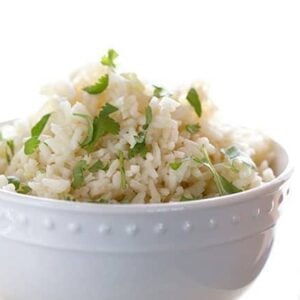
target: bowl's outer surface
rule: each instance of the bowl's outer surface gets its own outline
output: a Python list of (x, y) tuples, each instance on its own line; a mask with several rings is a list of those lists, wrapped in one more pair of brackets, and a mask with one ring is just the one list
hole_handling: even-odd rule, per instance
[(176, 204), (107, 206), (88, 204), (80, 204), (22, 196), (6, 192), (0, 191), (0, 300), (100, 300), (184, 300), (228, 300), (237, 298), (253, 281), (261, 271), (268, 257), (273, 243), (274, 227), (279, 215), (279, 205), (288, 194), (288, 181), (291, 171), (286, 169), (287, 156), (283, 149), (278, 147), (277, 169), (284, 172), (271, 183), (252, 191), (210, 200)]

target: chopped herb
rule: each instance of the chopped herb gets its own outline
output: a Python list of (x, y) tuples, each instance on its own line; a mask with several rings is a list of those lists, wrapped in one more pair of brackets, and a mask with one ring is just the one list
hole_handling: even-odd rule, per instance
[(13, 184), (15, 187), (16, 192), (22, 194), (27, 194), (31, 192), (33, 190), (27, 185), (21, 184), (19, 179), (17, 177), (13, 176), (8, 176), (7, 179), (9, 184)]
[(85, 119), (88, 125), (88, 132), (86, 137), (82, 143), (80, 143), (80, 146), (83, 147), (87, 146), (92, 140), (93, 138), (93, 133), (94, 129), (93, 125), (93, 121), (91, 117), (87, 115), (83, 114), (74, 114), (74, 116), (77, 116)]
[(146, 130), (147, 130), (149, 126), (152, 121), (153, 116), (152, 114), (152, 110), (150, 106), (148, 106), (146, 110), (146, 122), (143, 126), (143, 129)]
[(202, 107), (201, 102), (198, 95), (197, 91), (193, 88), (191, 88), (188, 93), (187, 98), (186, 98), (190, 104), (194, 109), (199, 118), (202, 114)]
[(9, 184), (13, 184), (15, 187), (16, 192), (20, 187), (20, 181), (17, 177), (13, 176), (8, 176), (7, 179)]
[(147, 130), (149, 127), (153, 117), (152, 114), (152, 110), (150, 106), (148, 106), (145, 113), (146, 117), (146, 121), (144, 125), (143, 126), (143, 130), (145, 131), (140, 132), (135, 138), (136, 143), (133, 148), (129, 149), (128, 156), (129, 160), (130, 159), (138, 155), (139, 155), (144, 158), (145, 158), (148, 151), (146, 144), (146, 140)]
[(143, 158), (145, 158), (148, 151), (145, 141), (144, 139), (144, 141), (140, 143), (136, 143), (134, 147), (130, 149), (129, 148), (128, 154), (128, 158), (130, 159), (138, 155), (139, 155)]
[(25, 142), (25, 146), (24, 151), (26, 155), (30, 155), (33, 154), (40, 144), (40, 142), (39, 137), (33, 136), (35, 137), (32, 137), (28, 140)]
[(102, 65), (105, 65), (110, 67), (115, 68), (116, 66), (114, 62), (115, 59), (119, 56), (117, 52), (115, 50), (111, 49), (109, 49), (107, 53), (107, 55), (103, 56), (101, 60)]
[(104, 165), (104, 164), (101, 160), (97, 160), (95, 163), (88, 168), (89, 172), (94, 173), (98, 172), (100, 170), (107, 171), (109, 167), (108, 165)]
[(33, 190), (27, 185), (21, 185), (20, 190), (19, 188), (18, 193), (23, 194), (27, 194), (31, 192)]
[(87, 162), (85, 160), (81, 160), (77, 162), (73, 170), (73, 174), (72, 187), (75, 189), (77, 189), (83, 186), (84, 182), (85, 182), (84, 173), (88, 168)]
[(198, 133), (201, 127), (197, 124), (189, 124), (185, 126), (186, 131), (187, 131), (192, 134)]
[(93, 138), (96, 137), (96, 139), (100, 139), (99, 138), (108, 134), (111, 134), (116, 135), (119, 133), (120, 129), (120, 125), (116, 121), (109, 117), (105, 117), (99, 116), (94, 122), (95, 136), (94, 134)]
[(238, 188), (226, 179), (224, 176), (220, 175), (218, 176), (220, 176), (220, 180), (222, 184), (224, 189), (226, 192), (226, 194), (231, 194), (241, 192), (242, 190)]
[(15, 150), (15, 148), (14, 141), (12, 140), (7, 140), (6, 143), (9, 148), (13, 157)]
[(177, 161), (173, 162), (169, 164), (172, 169), (176, 171), (177, 170), (181, 167), (182, 163), (183, 162), (175, 162)]
[(43, 116), (37, 124), (33, 127), (31, 131), (31, 134), (34, 138), (34, 136), (39, 137), (44, 129), (51, 115), (52, 114), (47, 114)]
[(242, 163), (251, 168), (255, 170), (256, 169), (256, 165), (255, 164), (252, 160), (251, 158), (234, 146), (231, 147), (226, 149), (222, 151), (231, 163), (233, 169), (237, 169), (234, 166), (234, 162), (237, 160), (241, 161)]
[(11, 161), (11, 158), (8, 152), (6, 152), (5, 155), (6, 160), (9, 165)]
[(107, 102), (101, 111), (100, 114), (101, 117), (106, 117), (115, 112), (118, 111), (118, 108), (108, 103)]
[(31, 138), (26, 141), (25, 144), (24, 151), (26, 155), (30, 155), (34, 153), (40, 144), (40, 142), (39, 138), (43, 131), (51, 115), (52, 114), (45, 114), (40, 120), (32, 129), (31, 132)]
[(137, 144), (138, 143), (143, 143), (145, 140), (146, 134), (143, 130), (143, 132), (140, 132), (138, 135), (134, 137)]
[(218, 173), (212, 163), (206, 149), (203, 145), (202, 149), (202, 153), (203, 157), (201, 159), (197, 158), (194, 158), (194, 162), (195, 161), (205, 166), (209, 169), (212, 174), (218, 190), (220, 194), (221, 195), (225, 195), (240, 192), (241, 190), (236, 187), (224, 177), (218, 174)]
[(153, 95), (154, 96), (158, 98), (161, 98), (165, 96), (170, 96), (170, 93), (169, 93), (162, 87), (157, 86), (153, 85), (154, 88)]
[(121, 185), (122, 189), (126, 189), (127, 187), (127, 183), (125, 167), (125, 160), (123, 152), (119, 151), (119, 159), (120, 165), (121, 181)]
[(106, 74), (102, 76), (101, 76), (96, 83), (90, 86), (85, 87), (83, 90), (89, 94), (94, 95), (100, 94), (101, 93), (108, 87), (109, 83), (109, 76), (110, 75)]
[(100, 138), (108, 134), (111, 134), (116, 135), (119, 133), (120, 129), (120, 125), (108, 115), (118, 110), (117, 108), (112, 105), (107, 103), (103, 108), (99, 114), (94, 120), (93, 123), (93, 134), (92, 138), (89, 143), (84, 146), (88, 151), (92, 151), (93, 150), (95, 145)]

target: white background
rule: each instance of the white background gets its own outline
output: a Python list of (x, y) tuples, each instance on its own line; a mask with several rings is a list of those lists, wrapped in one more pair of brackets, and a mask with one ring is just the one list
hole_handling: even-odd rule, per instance
[[(189, 0), (175, 1), (154, 0), (150, 1), (111, 0), (101, 1), (74, 1), (69, 0), (35, 1), (31, 0), (23, 1), (0, 1), (0, 121), (25, 116), (41, 104), (41, 99), (37, 95), (40, 85), (53, 79), (66, 77), (70, 70), (85, 63), (99, 59), (107, 48), (114, 47), (120, 54), (120, 62), (123, 69), (136, 72), (153, 83), (170, 87), (197, 79), (206, 81), (210, 88), (210, 95), (232, 120), (247, 126), (260, 128), (279, 140), (290, 149), (296, 165), (299, 150), (300, 110), (297, 108), (300, 100), (300, 42), (300, 1), (281, 1), (193, 1)], [(277, 238), (272, 256), (265, 270), (244, 299), (249, 300), (265, 299), (280, 300), (300, 300), (300, 206), (297, 202), (300, 193), (296, 190), (299, 177), (296, 173), (294, 177), (294, 187), (291, 199), (285, 204), (283, 216), (278, 225)]]

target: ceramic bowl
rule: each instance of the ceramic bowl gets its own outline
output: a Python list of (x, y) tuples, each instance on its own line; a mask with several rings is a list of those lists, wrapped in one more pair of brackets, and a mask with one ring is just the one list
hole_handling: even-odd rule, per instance
[(280, 204), (288, 193), (288, 184), (291, 173), (287, 153), (280, 145), (276, 144), (276, 160), (274, 166), (277, 176), (275, 180), (255, 189), (237, 194), (192, 202), (144, 205), (108, 205), (67, 202), (20, 195), (0, 190), (0, 300), (7, 300), (121, 300), (200, 300), (223, 300), (236, 299), (254, 280), (262, 270), (271, 251), (274, 235), (274, 228), (279, 215)]

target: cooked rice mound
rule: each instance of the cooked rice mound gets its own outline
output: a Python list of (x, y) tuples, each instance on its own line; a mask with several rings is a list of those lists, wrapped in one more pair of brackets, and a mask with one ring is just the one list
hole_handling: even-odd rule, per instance
[[(46, 101), (42, 108), (26, 120), (18, 120), (14, 124), (3, 127), (0, 142), (0, 188), (4, 190), (37, 196), (71, 201), (105, 203), (159, 203), (195, 200), (251, 189), (272, 180), (274, 175), (270, 165), (274, 156), (273, 145), (271, 140), (259, 132), (229, 125), (220, 119), (217, 109), (207, 96), (201, 84), (197, 83), (164, 96), (154, 95), (156, 88), (139, 80), (135, 74), (119, 74), (112, 68), (98, 63), (84, 67), (73, 73), (68, 81), (47, 86), (42, 89), (42, 94)], [(108, 116), (121, 126), (117, 134), (108, 133), (97, 139), (92, 147), (88, 148), (82, 146), (90, 131), (87, 120), (79, 113), (94, 120), (108, 103), (117, 109)], [(32, 135), (32, 128), (48, 113), (52, 114), (39, 137), (40, 143), (32, 154), (25, 154), (24, 145)], [(84, 90), (87, 86), (91, 86), (107, 73), (109, 78), (108, 88), (98, 94), (91, 94)], [(202, 113), (199, 118), (194, 108), (187, 100), (187, 95), (191, 87), (195, 89), (202, 105)], [(145, 133), (144, 154), (138, 152), (130, 155), (130, 151), (136, 146), (140, 133)], [(148, 106), (153, 115), (146, 129)], [(99, 161), (101, 166), (92, 171), (91, 167)], [(79, 162), (83, 162), (83, 168), (76, 173)], [(207, 157), (217, 175), (208, 167)], [(237, 154), (233, 159), (228, 154), (231, 150)], [(194, 125), (194, 130), (187, 130), (189, 125)], [(220, 189), (220, 184), (227, 185), (224, 190)]]

